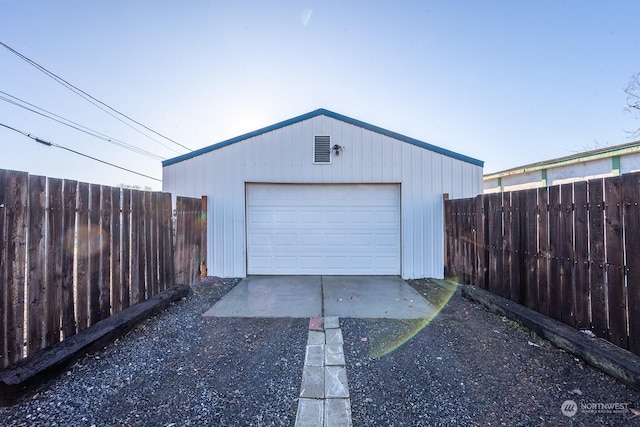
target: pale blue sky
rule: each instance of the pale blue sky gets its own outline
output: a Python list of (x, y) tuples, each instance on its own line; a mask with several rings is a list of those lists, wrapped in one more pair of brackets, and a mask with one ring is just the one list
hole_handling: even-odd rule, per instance
[[(506, 1), (150, 1), (0, 0), (0, 40), (83, 90), (194, 150), (320, 108), (324, 108), (485, 161), (485, 172), (492, 172), (532, 162), (567, 155), (598, 144), (613, 145), (631, 141), (624, 132), (640, 127), (640, 122), (624, 111), (624, 88), (632, 74), (640, 71), (640, 36), (637, 31), (640, 1)], [(186, 152), (177, 146), (174, 152), (135, 132), (72, 93), (0, 47), (0, 90), (111, 136), (168, 158)], [(42, 146), (23, 136), (0, 127), (0, 168), (114, 185), (124, 183), (161, 188), (159, 183), (92, 162), (58, 149)], [(39, 137), (152, 176), (161, 177), (161, 162), (121, 149), (0, 101), (0, 121)]]

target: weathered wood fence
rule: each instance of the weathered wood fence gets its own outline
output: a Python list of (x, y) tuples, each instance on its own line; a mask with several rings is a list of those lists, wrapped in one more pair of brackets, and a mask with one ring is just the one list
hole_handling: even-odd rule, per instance
[(640, 172), (603, 179), (596, 179), (550, 187), (498, 194), (481, 195), (471, 199), (445, 200), (445, 275), (466, 284), (474, 284), (577, 328), (591, 330), (599, 336), (640, 356)]
[(207, 197), (197, 198), (192, 198), (177, 196), (176, 201), (176, 214), (175, 265), (175, 281), (179, 284), (191, 284), (197, 282), (198, 278), (206, 275), (206, 245), (207, 227)]
[[(170, 193), (148, 192), (31, 175), (24, 172), (0, 170), (0, 369), (70, 336), (107, 317), (163, 291), (174, 284), (173, 222)], [(181, 238), (184, 246), (189, 246), (189, 236)], [(187, 257), (181, 262), (193, 264)]]

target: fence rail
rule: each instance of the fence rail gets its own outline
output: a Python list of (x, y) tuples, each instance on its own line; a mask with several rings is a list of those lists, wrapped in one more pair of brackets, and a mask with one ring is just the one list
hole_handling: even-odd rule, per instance
[(445, 200), (445, 275), (466, 284), (474, 284), (577, 328), (587, 329), (621, 347), (640, 355), (640, 172), (620, 176), (566, 184), (558, 186), (497, 194), (481, 195), (471, 199)]
[(0, 367), (4, 367), (76, 333), (107, 317), (156, 294), (173, 284), (174, 274), (171, 195), (167, 193), (147, 192), (30, 175), (24, 172), (0, 170)]

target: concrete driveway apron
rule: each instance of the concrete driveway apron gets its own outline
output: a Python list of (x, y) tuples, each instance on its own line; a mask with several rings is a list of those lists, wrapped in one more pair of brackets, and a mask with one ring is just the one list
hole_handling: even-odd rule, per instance
[(396, 276), (251, 276), (244, 279), (203, 315), (213, 317), (295, 317), (310, 318), (307, 344), (295, 426), (352, 426), (351, 409), (339, 317), (364, 318), (430, 318), (436, 309), (402, 279)]

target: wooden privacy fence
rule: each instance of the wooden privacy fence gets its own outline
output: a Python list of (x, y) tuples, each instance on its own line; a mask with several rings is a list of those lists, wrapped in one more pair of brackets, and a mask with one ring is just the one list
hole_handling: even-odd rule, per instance
[(621, 176), (571, 183), (552, 187), (484, 195), (469, 199), (445, 200), (445, 275), (466, 284), (476, 285), (577, 328), (586, 329), (640, 356), (640, 172)]
[(0, 367), (4, 367), (76, 333), (107, 317), (156, 294), (173, 284), (173, 271), (171, 195), (167, 193), (147, 192), (30, 175), (23, 172), (0, 170)]
[(197, 198), (192, 198), (177, 196), (176, 201), (176, 210), (175, 215), (176, 219), (175, 268), (175, 283), (180, 284), (191, 284), (197, 282), (198, 278), (206, 275), (206, 255), (207, 201), (207, 197)]

